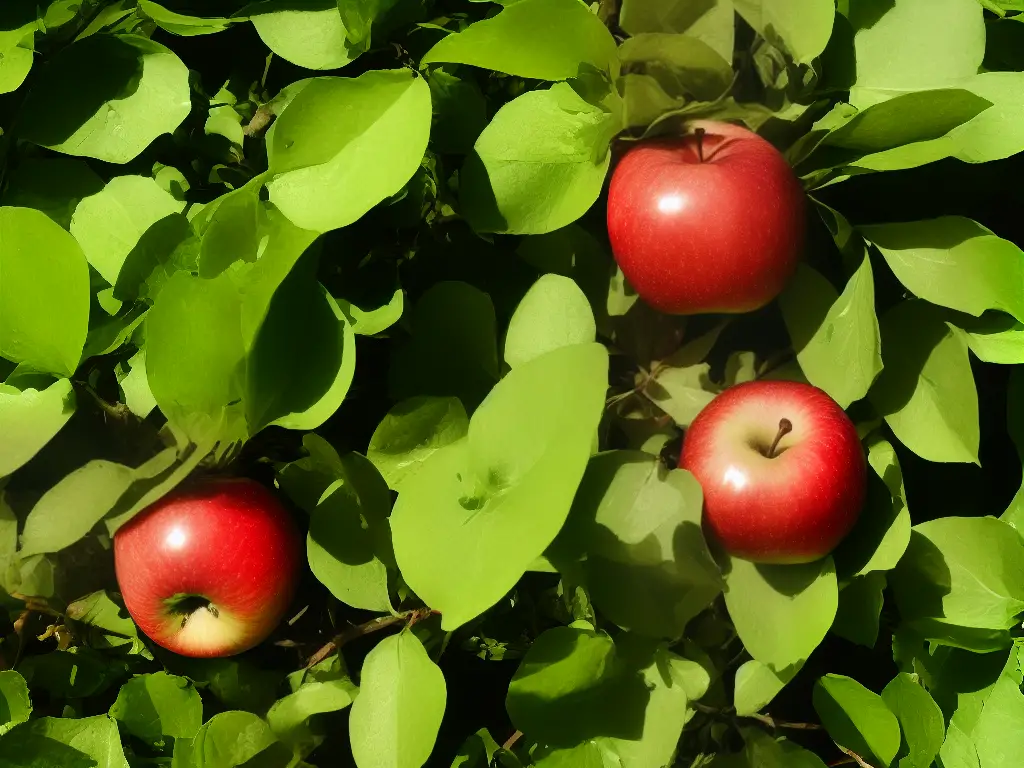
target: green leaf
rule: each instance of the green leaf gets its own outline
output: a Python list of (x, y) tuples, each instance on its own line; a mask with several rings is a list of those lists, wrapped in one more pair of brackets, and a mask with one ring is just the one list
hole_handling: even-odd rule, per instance
[(267, 46), (276, 54), (298, 66), (316, 70), (336, 69), (344, 66), (356, 58), (360, 52), (351, 50), (347, 38), (348, 34), (335, 0), (313, 0), (299, 4), (285, 0), (268, 0), (249, 7), (248, 12), (257, 32)]
[(349, 723), (352, 753), (358, 768), (420, 768), (432, 752), (445, 709), (447, 695), (444, 677), (437, 665), (430, 659), (416, 635), (408, 630), (380, 642), (367, 656), (362, 668), (360, 694), (352, 705)]
[(432, 454), (464, 437), (468, 433), (469, 421), (462, 403), (454, 397), (414, 397), (399, 403), (389, 411), (374, 432), (367, 450), (367, 456), (393, 490), (400, 491), (404, 482), (417, 474)]
[(118, 381), (124, 397), (124, 402), (132, 413), (143, 420), (158, 406), (149, 385), (145, 367), (145, 352), (144, 348), (131, 357), (128, 362), (129, 370), (123, 375), (118, 374)]
[(396, 558), (406, 583), (429, 605), (442, 612), (442, 626), (453, 630), (486, 610), (507, 592), (554, 539), (565, 520), (585, 470), (603, 408), (607, 381), (608, 352), (597, 343), (561, 348), (512, 370), (491, 392), (473, 416), (467, 437), (432, 454), (418, 474), (406, 481), (391, 516)]
[(17, 90), (25, 81), (31, 70), (34, 60), (34, 31), (28, 24), (19, 29), (12, 32), (3, 31), (0, 41), (0, 93), (9, 93)]
[[(230, 274), (224, 273), (214, 279), (206, 280), (178, 272), (167, 281), (146, 321), (147, 375), (153, 395), (164, 414), (172, 421), (183, 421), (187, 414), (197, 412), (213, 418), (226, 412), (228, 406), (242, 399), (243, 368), (246, 351), (242, 335), (242, 305), (238, 290)], [(218, 328), (218, 334), (207, 333), (209, 328)], [(203, 377), (194, 375), (197, 370), (203, 371)]]
[(311, 734), (308, 722), (311, 718), (317, 715), (341, 710), (349, 706), (354, 700), (357, 690), (350, 680), (348, 678), (323, 682), (313, 681), (303, 684), (299, 689), (277, 701), (267, 713), (267, 720), (277, 737), (284, 742), (303, 747), (315, 746), (317, 739)]
[(115, 702), (110, 709), (109, 715), (119, 722), (132, 736), (159, 747), (175, 739), (193, 739), (202, 725), (203, 706), (201, 698), (189, 680), (162, 672), (136, 676), (122, 686)]
[(868, 441), (868, 459), (876, 477), (869, 478), (867, 498), (861, 515), (855, 527), (833, 554), (840, 575), (862, 576), (875, 571), (889, 571), (897, 565), (907, 548), (911, 533), (911, 519), (907, 504), (902, 471), (894, 449), (889, 442), (878, 437), (870, 437)]
[(65, 477), (55, 486), (45, 493), (33, 508), (25, 522), (19, 554), (23, 557), (36, 554), (60, 551), (82, 538), (110, 511), (135, 480), (135, 470), (120, 464), (103, 460), (94, 460)]
[(987, 313), (979, 319), (961, 315), (950, 321), (962, 334), (970, 349), (978, 359), (989, 363), (1013, 365), (1024, 363), (1024, 325), (1017, 321), (1011, 316), (1000, 313)]
[(978, 398), (965, 340), (947, 326), (935, 308), (921, 301), (911, 300), (896, 305), (881, 319), (881, 328), (884, 369), (869, 393), (872, 403), (902, 443), (921, 457), (936, 462), (978, 462), (979, 440)]
[(737, 11), (750, 25), (772, 45), (787, 52), (798, 64), (808, 64), (822, 54), (832, 34), (835, 11), (833, 0), (750, 0), (733, 0)]
[(476, 140), (488, 122), (487, 102), (478, 84), (469, 76), (458, 76), (435, 66), (426, 75), (431, 91), (434, 119), (431, 138), (432, 144), (439, 152), (464, 155), (470, 153)]
[(900, 724), (903, 736), (903, 744), (900, 750), (899, 768), (929, 768), (938, 754), (945, 736), (945, 723), (942, 711), (924, 687), (910, 674), (900, 673), (886, 686), (881, 695), (885, 704), (896, 716)]
[(200, 17), (176, 13), (151, 0), (139, 0), (139, 10), (159, 27), (164, 30), (173, 34), (184, 36), (190, 36), (212, 34), (226, 30), (234, 23), (232, 19), (221, 17)]
[(984, 57), (985, 33), (983, 10), (978, 0), (901, 0), (895, 4), (884, 0), (852, 3), (847, 16), (855, 30), (856, 84), (851, 90), (851, 103), (862, 108), (903, 93), (945, 87), (976, 75)]
[(387, 612), (392, 611), (388, 588), (387, 565), (394, 562), (388, 520), (391, 505), (389, 488), (371, 462), (360, 454), (350, 453), (337, 459), (337, 480), (312, 511), (307, 544), (307, 551), (310, 567), (316, 577), (342, 602), (360, 609)]
[[(21, 113), (21, 137), (33, 143), (66, 154), (89, 157), (115, 163), (126, 163), (135, 158), (158, 136), (174, 131), (184, 120), (191, 108), (188, 70), (176, 55), (163, 46), (146, 38), (128, 35), (94, 35), (64, 48), (50, 60), (24, 102)], [(53, 110), (52, 104), (61, 104), (61, 110)]]
[[(230, 711), (217, 714), (200, 728), (192, 740), (184, 739), (175, 741), (172, 768), (237, 768), (258, 755), (277, 746), (277, 740), (266, 722), (251, 713), (240, 711)], [(274, 764), (268, 760), (268, 765)]]
[(440, 62), (466, 64), (530, 79), (556, 81), (579, 77), (585, 65), (613, 74), (613, 63), (617, 61), (615, 40), (601, 21), (580, 0), (519, 0), (506, 6), (497, 16), (474, 23), (463, 31), (443, 38), (421, 59), (421, 65)]
[(405, 302), (403, 289), (397, 288), (388, 302), (374, 309), (365, 310), (348, 301), (335, 299), (356, 335), (372, 336), (381, 333), (399, 322), (404, 314)]
[(848, 282), (842, 294), (838, 295), (826, 278), (809, 266), (802, 263), (780, 299), (784, 318), (802, 371), (810, 383), (824, 390), (844, 408), (864, 397), (882, 369), (880, 337), (874, 302), (874, 281), (870, 260), (865, 253), (860, 265)]
[(262, 187), (264, 178), (260, 175), (239, 188), (223, 195), (210, 202), (191, 218), (192, 227), (200, 239), (198, 262), (199, 276), (206, 278), (214, 278), (237, 261), (255, 262), (260, 255), (267, 228), (273, 226), (274, 222), (268, 221), (266, 209), (259, 199), (259, 191)]
[(205, 693), (211, 694), (227, 708), (243, 710), (256, 713), (266, 712), (276, 699), (285, 675), (276, 670), (256, 666), (252, 661), (237, 658), (194, 659), (165, 653), (158, 658), (174, 673), (187, 676)]
[(738, 715), (745, 716), (756, 714), (769, 704), (785, 686), (790, 678), (795, 674), (795, 669), (780, 677), (767, 666), (756, 660), (751, 659), (740, 666), (736, 673), (733, 705)]
[[(1024, 464), (1024, 406), (1024, 368), (1017, 367), (1012, 370), (1007, 387), (1007, 430), (1017, 450), (1021, 463)], [(1021, 484), (1006, 510), (1000, 518), (1020, 531), (1024, 530), (1024, 478)]]
[(81, 159), (67, 157), (25, 158), (14, 168), (9, 168), (2, 200), (5, 206), (33, 208), (41, 211), (62, 227), (68, 230), (75, 209), (81, 200), (102, 190), (104, 185), (102, 179)]
[(18, 672), (11, 670), (2, 670), (0, 674), (0, 738), (17, 725), (27, 722), (32, 711), (28, 688), (24, 679)]
[(680, 638), (688, 622), (710, 604), (722, 589), (721, 576), (707, 548), (701, 530), (702, 493), (696, 480), (685, 470), (666, 471), (660, 459), (638, 451), (612, 451), (592, 457), (576, 495), (569, 520), (550, 554), (557, 561), (559, 551), (567, 548), (587, 555), (582, 567), (587, 589), (595, 605), (612, 621), (622, 627), (651, 637)]
[(128, 670), (125, 664), (86, 647), (80, 647), (67, 651), (58, 650), (43, 654), (25, 657), (19, 664), (19, 671), (25, 678), (31, 691), (42, 690), (52, 697), (67, 699), (85, 698), (101, 693), (128, 676)]
[(515, 367), (560, 347), (586, 343), (595, 341), (596, 329), (594, 314), (586, 297), (577, 285), (569, 278), (549, 274), (539, 278), (529, 290), (518, 305), (510, 321), (504, 345), (504, 358), (509, 367)]
[(110, 285), (115, 285), (126, 259), (146, 232), (160, 220), (184, 209), (184, 203), (177, 200), (164, 190), (152, 178), (140, 176), (119, 176), (110, 180), (102, 190), (82, 200), (76, 208), (70, 224), (70, 232), (78, 241), (88, 261)]
[(714, 101), (723, 95), (732, 84), (733, 72), (729, 62), (708, 44), (696, 38), (685, 35), (658, 33), (646, 33), (627, 38), (620, 47), (618, 54), (624, 69), (630, 73), (624, 83), (637, 83), (636, 77), (653, 79), (657, 88), (662, 88), (673, 97), (687, 96), (704, 101)]
[[(1012, 650), (1004, 670), (992, 688), (972, 734), (980, 764), (984, 768), (1012, 762), (1024, 747), (1024, 739), (1019, 728), (1015, 725), (1024, 717), (1024, 695), (1021, 691), (1021, 647), (1018, 642)], [(947, 764), (944, 756), (943, 763)]]
[(644, 395), (671, 417), (679, 426), (688, 426), (697, 415), (711, 402), (721, 389), (710, 377), (711, 365), (704, 361), (710, 353), (725, 325), (719, 324), (703, 335), (689, 341), (670, 355), (653, 366), (651, 379), (642, 390)]
[(1018, 623), (1017, 617), (1024, 609), (1024, 541), (1012, 526), (993, 518), (946, 517), (914, 526), (907, 552), (889, 578), (902, 616), (906, 621), (933, 620), (938, 625), (997, 630), (1009, 629)]
[(879, 631), (880, 614), (883, 606), (883, 593), (887, 583), (885, 572), (873, 571), (865, 575), (853, 577), (840, 591), (837, 614), (831, 630), (846, 639), (869, 648), (874, 648), (877, 642)]
[(437, 282), (421, 296), (411, 315), (412, 340), (394, 352), (389, 375), (389, 388), (394, 398), (401, 399), (416, 395), (457, 396), (469, 411), (476, 407), (498, 379), (498, 368), (495, 312), (490, 296), (466, 282)]
[(1004, 310), (1019, 320), (1024, 320), (1024, 296), (1013, 287), (1024, 280), (1024, 253), (1014, 244), (998, 237), (972, 220), (959, 217), (944, 217), (928, 221), (870, 226), (861, 228), (863, 235), (878, 248), (898, 279), (915, 295), (930, 302), (978, 316), (988, 309)]
[(620, 127), (616, 116), (586, 102), (567, 84), (559, 83), (549, 89), (528, 92), (503, 106), (477, 140), (473, 154), (463, 167), (460, 194), (465, 215), (477, 231), (517, 234), (543, 234), (568, 225), (584, 214), (598, 198), (610, 163), (609, 142)]
[(769, 667), (775, 674), (785, 678), (787, 671), (803, 662), (819, 644), (832, 624), (837, 609), (838, 593), (834, 564), (830, 556), (814, 563), (782, 566), (758, 565), (734, 557), (725, 576), (726, 587), (725, 598), (729, 614), (743, 643), (753, 658)]
[(9, 475), (30, 460), (60, 431), (74, 413), (76, 401), (69, 379), (59, 379), (42, 390), (28, 388), (21, 390), (10, 385), (0, 384), (0, 421), (4, 430), (4, 439), (0, 447), (0, 478)]
[(487, 728), (483, 728), (466, 739), (452, 763), (451, 768), (489, 768), (494, 756), (501, 748), (493, 738)]
[(116, 724), (106, 714), (92, 717), (76, 719), (45, 717), (30, 721), (10, 731), (0, 741), (0, 763), (27, 768), (48, 768), (52, 766), (71, 768), (128, 768)]
[(829, 674), (820, 678), (815, 685), (813, 695), (813, 705), (828, 733), (839, 745), (852, 751), (869, 761), (887, 766), (893, 761), (900, 747), (901, 735), (899, 722), (880, 696), (865, 688), (853, 679), (841, 675)]
[(400, 191), (419, 167), (426, 147), (431, 123), (430, 91), (425, 81), (408, 70), (370, 71), (357, 78), (315, 78), (294, 98), (277, 121), (267, 148), (272, 178), (268, 185), (271, 201), (300, 228), (321, 232), (352, 224), (376, 204)]
[(685, 33), (689, 36), (701, 40), (713, 49), (725, 60), (731, 62), (734, 48), (735, 13), (733, 0), (710, 0), (706, 2), (695, 3), (690, 0), (623, 0), (620, 11), (619, 23), (623, 30), (634, 36), (644, 33)]
[(3, 207), (0, 211), (0, 241), (4, 242), (0, 256), (0, 272), (4, 276), (0, 288), (0, 356), (40, 371), (69, 377), (78, 366), (88, 330), (89, 304), (89, 286), (88, 265), (77, 242), (44, 214), (32, 209)]

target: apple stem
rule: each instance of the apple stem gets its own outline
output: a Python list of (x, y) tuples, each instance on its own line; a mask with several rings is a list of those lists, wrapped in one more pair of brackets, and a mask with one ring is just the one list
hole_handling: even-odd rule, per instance
[(782, 438), (791, 432), (793, 428), (792, 422), (786, 418), (782, 418), (779, 423), (779, 429), (767, 453), (767, 458), (776, 458), (776, 450)]
[(706, 131), (704, 128), (696, 128), (694, 132), (696, 137), (697, 148), (697, 152), (699, 160), (702, 164), (704, 161), (703, 146), (703, 141)]

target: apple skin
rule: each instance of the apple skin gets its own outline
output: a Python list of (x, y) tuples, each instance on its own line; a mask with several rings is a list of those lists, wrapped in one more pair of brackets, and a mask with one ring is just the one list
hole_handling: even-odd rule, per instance
[[(704, 525), (710, 536), (729, 554), (759, 563), (788, 564), (812, 562), (828, 554), (851, 531), (861, 512), (866, 492), (866, 461), (855, 427), (840, 406), (823, 391), (808, 384), (789, 381), (755, 381), (728, 388), (699, 413), (686, 432), (679, 466), (693, 473), (704, 491)], [(793, 428), (780, 439), (773, 458), (766, 456), (785, 418)]]
[(781, 292), (797, 267), (806, 233), (806, 201), (802, 186), (783, 156), (772, 144), (743, 127), (712, 121), (694, 121), (686, 136), (643, 141), (625, 152), (612, 174), (607, 201), (607, 224), (613, 255), (629, 282), (644, 301), (656, 309), (668, 314), (741, 313), (764, 307)]
[[(270, 490), (253, 480), (232, 478), (203, 481), (186, 490), (168, 495), (118, 529), (113, 540), (116, 576), (127, 610), (139, 628), (157, 644), (180, 655), (202, 658), (230, 656), (252, 648), (266, 638), (280, 622), (294, 594), (302, 561), (302, 540), (286, 509)], [(210, 607), (199, 607), (188, 615), (172, 610), (171, 602), (183, 596), (191, 597), (185, 608), (208, 601)]]

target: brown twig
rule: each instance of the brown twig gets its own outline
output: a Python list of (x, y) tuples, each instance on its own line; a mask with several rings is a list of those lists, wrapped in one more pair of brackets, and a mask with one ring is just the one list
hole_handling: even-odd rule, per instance
[(810, 723), (782, 721), (765, 714), (738, 715), (733, 712), (716, 708), (697, 702), (688, 702), (690, 706), (700, 712), (717, 716), (723, 716), (741, 719), (751, 719), (762, 723), (773, 729), (804, 730), (810, 731), (823, 729), (821, 725)]
[(307, 662), (306, 669), (314, 666), (348, 643), (360, 637), (382, 630), (400, 623), (410, 626), (434, 612), (427, 608), (420, 608), (407, 611), (394, 615), (378, 617), (359, 625), (353, 625), (338, 634), (316, 652)]
[(243, 134), (247, 137), (255, 137), (261, 134), (267, 129), (276, 117), (272, 102), (259, 107), (256, 111), (248, 124), (243, 130)]
[[(874, 768), (870, 764), (865, 761), (862, 757), (845, 747), (839, 746), (839, 749), (848, 756), (849, 760), (846, 764), (855, 764), (860, 768)], [(839, 763), (835, 765), (842, 764), (843, 763)]]
[(507, 750), (511, 750), (523, 735), (522, 731), (516, 730), (504, 743), (502, 746), (502, 749)]

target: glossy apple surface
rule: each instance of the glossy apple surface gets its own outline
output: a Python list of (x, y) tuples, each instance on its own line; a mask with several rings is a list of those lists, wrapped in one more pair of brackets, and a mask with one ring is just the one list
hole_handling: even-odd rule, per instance
[(284, 507), (271, 491), (249, 479), (219, 479), (204, 482), (179, 493), (172, 493), (122, 526), (114, 536), (115, 572), (126, 607), (139, 628), (155, 642), (173, 652), (192, 657), (217, 657), (237, 654), (262, 642), (279, 623), (294, 594), (302, 557), (301, 537)]
[(632, 286), (647, 303), (665, 313), (680, 314), (749, 312), (766, 305), (781, 292), (797, 266), (805, 238), (806, 201), (802, 187), (785, 159), (772, 144), (742, 127), (703, 120), (690, 125), (693, 132), (679, 138), (644, 140), (625, 153), (613, 172), (608, 193), (607, 226), (614, 257)]
[(866, 489), (866, 461), (855, 427), (842, 409), (823, 391), (807, 384), (785, 381), (756, 381), (728, 388), (699, 413), (686, 432), (679, 466), (693, 473), (704, 490), (704, 523), (710, 535), (731, 555), (762, 563), (799, 563), (817, 560), (830, 552), (854, 526), (863, 505)]

